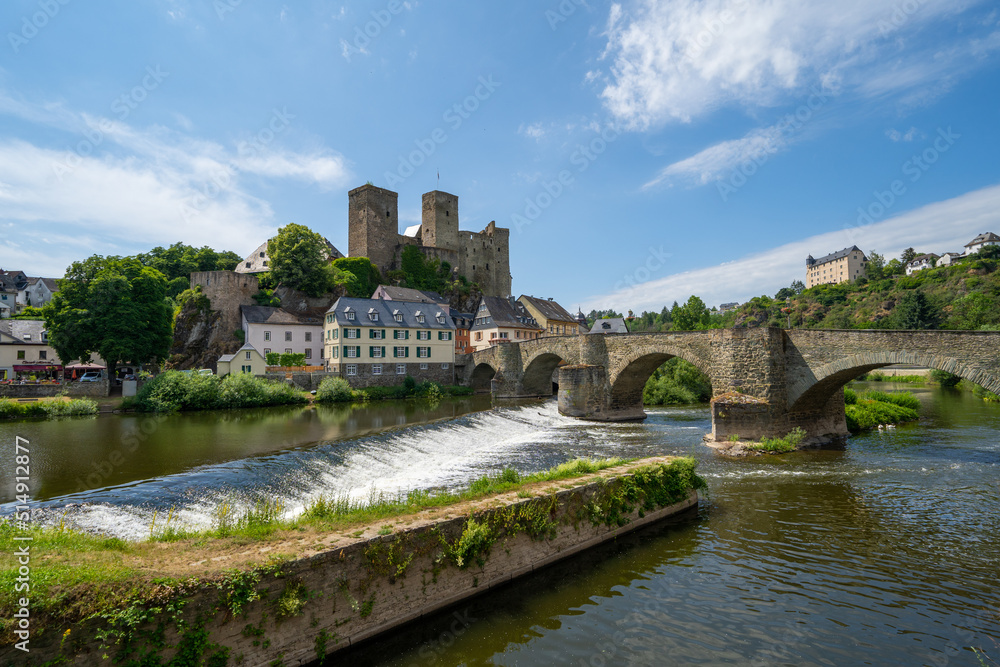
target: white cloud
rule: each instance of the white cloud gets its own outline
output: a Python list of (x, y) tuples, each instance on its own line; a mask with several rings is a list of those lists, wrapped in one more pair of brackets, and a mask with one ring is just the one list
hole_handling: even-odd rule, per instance
[(911, 127), (909, 130), (903, 133), (893, 128), (886, 130), (885, 134), (892, 142), (910, 142), (918, 138), (924, 138), (925, 135), (915, 127)]
[(541, 123), (534, 123), (526, 126), (522, 123), (517, 130), (518, 134), (534, 139), (538, 141), (545, 135), (545, 131)]
[(840, 82), (871, 95), (918, 85), (939, 78), (943, 71), (968, 66), (961, 56), (977, 49), (992, 50), (992, 36), (983, 43), (968, 43), (914, 54), (909, 37), (920, 28), (966, 9), (978, 0), (922, 0), (908, 15), (897, 0), (842, 0), (835, 5), (814, 0), (635, 0), (611, 6), (608, 28), (608, 43), (604, 56), (612, 60), (610, 79), (601, 94), (609, 110), (632, 129), (643, 129), (672, 120), (684, 121), (730, 103), (751, 107), (771, 106), (811, 86)]
[(791, 243), (720, 265), (688, 271), (586, 299), (585, 310), (607, 308), (657, 311), (675, 301), (682, 303), (692, 295), (698, 295), (710, 306), (733, 301), (743, 302), (761, 294), (772, 295), (795, 280), (804, 280), (805, 258), (811, 254), (818, 257), (856, 244), (866, 252), (876, 251), (890, 259), (909, 246), (924, 252), (962, 252), (965, 244), (981, 233), (1000, 228), (1000, 184), (914, 210), (876, 224), (848, 227)]
[(659, 172), (655, 178), (642, 187), (647, 189), (674, 177), (692, 179), (699, 184), (705, 184), (726, 176), (741, 165), (759, 160), (765, 156), (776, 153), (787, 144), (786, 133), (780, 125), (751, 131), (741, 139), (725, 141), (705, 149), (690, 157), (667, 166)]
[[(6, 237), (0, 248), (0, 266), (21, 266), (29, 273), (60, 276), (70, 261), (95, 253), (115, 254), (178, 241), (248, 252), (277, 227), (271, 204), (255, 196), (250, 188), (260, 179), (292, 179), (325, 189), (347, 185), (351, 174), (344, 157), (326, 148), (296, 153), (280, 146), (276, 137), (288, 127), (271, 120), (264, 124), (270, 133), (258, 132), (233, 148), (193, 138), (161, 126), (140, 130), (123, 123), (72, 112), (59, 105), (34, 105), (0, 94), (0, 110), (70, 134), (70, 141), (60, 138), (58, 145), (70, 144), (76, 152), (48, 148), (20, 140), (0, 141), (0, 236)], [(286, 115), (284, 123), (294, 122)]]

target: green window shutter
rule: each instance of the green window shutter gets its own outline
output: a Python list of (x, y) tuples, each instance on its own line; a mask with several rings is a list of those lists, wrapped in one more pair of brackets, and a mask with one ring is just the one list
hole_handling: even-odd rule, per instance
[(382, 329), (382, 338), (383, 340), (386, 339), (386, 330), (384, 329)]
[(427, 348), (427, 358), (430, 358), (431, 356), (431, 348), (429, 345)]
[(369, 337), (370, 339), (374, 339), (375, 335), (375, 331), (374, 329), (370, 329), (369, 332)]
[(408, 330), (406, 330), (405, 335), (405, 340), (409, 340), (409, 335), (410, 331)]
[(369, 355), (370, 357), (374, 357), (374, 346), (369, 346)]
[(381, 354), (382, 358), (386, 358), (386, 348), (385, 346), (381, 346)]
[(405, 349), (405, 354), (404, 356), (408, 358), (409, 356), (409, 348), (408, 345)]

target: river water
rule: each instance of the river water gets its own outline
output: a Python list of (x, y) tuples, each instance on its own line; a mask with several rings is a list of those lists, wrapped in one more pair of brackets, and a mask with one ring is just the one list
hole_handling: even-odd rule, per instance
[[(727, 460), (700, 443), (710, 424), (707, 407), (652, 409), (643, 424), (592, 424), (561, 417), (552, 402), (527, 402), (489, 409), (488, 397), (443, 402), (437, 407), (389, 402), (375, 406), (253, 411), (220, 415), (179, 415), (158, 419), (116, 416), (1, 425), (4, 480), (10, 479), (14, 435), (32, 441), (32, 468), (45, 518), (134, 539), (148, 535), (152, 512), (171, 508), (187, 526), (208, 526), (218, 504), (281, 498), (291, 515), (318, 494), (396, 492), (416, 488), (449, 488), (508, 465), (531, 472), (574, 457), (692, 455), (710, 486), (698, 510), (538, 574), (355, 652), (345, 659), (355, 665), (620, 665), (712, 664), (809, 665), (992, 665), (1000, 656), (1000, 594), (996, 584), (1000, 553), (1000, 408), (958, 391), (907, 388), (920, 398), (923, 408), (920, 422), (851, 438), (842, 446), (775, 457)], [(5, 483), (3, 501), (13, 497)]]

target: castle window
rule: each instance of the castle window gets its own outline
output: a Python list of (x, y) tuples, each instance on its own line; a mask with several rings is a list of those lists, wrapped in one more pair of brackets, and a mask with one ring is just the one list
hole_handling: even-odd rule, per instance
[(388, 209), (386, 212), (386, 217), (389, 218), (390, 218), (390, 212)]
[(445, 212), (445, 216), (448, 217), (449, 217), (449, 211), (446, 210)]
[(259, 253), (259, 256), (262, 258), (266, 256), (266, 253), (262, 251), (262, 252)]

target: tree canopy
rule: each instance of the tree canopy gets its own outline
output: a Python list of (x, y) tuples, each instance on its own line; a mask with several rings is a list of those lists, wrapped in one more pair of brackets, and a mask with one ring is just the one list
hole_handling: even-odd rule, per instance
[(144, 265), (136, 258), (104, 257), (97, 255), (73, 264), (67, 270), (65, 278), (59, 281), (60, 289), (43, 309), (50, 343), (64, 362), (76, 359), (88, 360), (95, 352), (108, 363), (110, 372), (118, 362), (135, 363), (161, 362), (167, 358), (172, 339), (172, 308), (167, 299), (167, 279), (160, 271)]
[(268, 241), (268, 253), (270, 264), (270, 273), (277, 283), (302, 291), (311, 296), (319, 296), (329, 290), (331, 285), (331, 273), (327, 270), (328, 254), (326, 244), (322, 236), (302, 225), (291, 223), (279, 229), (278, 234)]

